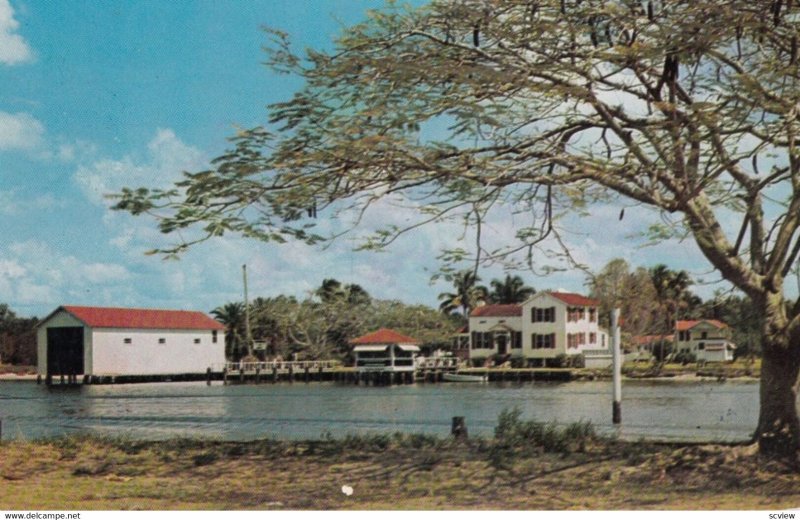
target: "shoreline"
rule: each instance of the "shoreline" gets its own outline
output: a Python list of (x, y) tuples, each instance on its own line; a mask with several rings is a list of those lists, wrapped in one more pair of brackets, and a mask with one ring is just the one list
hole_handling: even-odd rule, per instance
[(504, 436), (489, 438), (438, 438), (417, 434), (371, 435), (338, 440), (234, 442), (199, 440), (134, 441), (92, 437), (73, 437), (40, 441), (2, 441), (0, 445), (0, 502), (8, 509), (155, 510), (462, 510), (719, 510), (786, 509), (800, 503), (800, 474), (777, 463), (760, 459), (754, 445), (621, 442), (569, 430), (533, 437), (524, 423), (518, 423)]

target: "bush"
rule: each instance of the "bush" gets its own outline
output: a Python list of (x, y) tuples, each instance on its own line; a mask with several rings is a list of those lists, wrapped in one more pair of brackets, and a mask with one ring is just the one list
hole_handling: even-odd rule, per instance
[(565, 368), (568, 364), (568, 356), (565, 354), (559, 354), (554, 358), (550, 359), (547, 363), (549, 368)]
[(695, 354), (690, 352), (679, 352), (673, 356), (673, 360), (675, 363), (679, 363), (683, 365), (691, 364), (696, 363), (697, 359)]
[(532, 449), (540, 449), (545, 452), (568, 453), (585, 451), (587, 443), (597, 438), (595, 430), (591, 423), (582, 421), (559, 427), (555, 422), (547, 423), (521, 420), (521, 411), (517, 408), (503, 410), (498, 417), (498, 423), (495, 429), (495, 440), (499, 448), (507, 450), (513, 450), (526, 451)]

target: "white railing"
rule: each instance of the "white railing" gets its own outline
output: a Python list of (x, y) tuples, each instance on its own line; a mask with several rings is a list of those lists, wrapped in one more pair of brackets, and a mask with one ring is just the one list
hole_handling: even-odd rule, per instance
[(306, 370), (315, 371), (334, 368), (341, 366), (341, 362), (337, 360), (320, 360), (316, 361), (271, 361), (249, 362), (228, 362), (221, 366), (220, 370), (225, 369), (229, 372), (239, 372), (254, 373), (257, 371), (264, 373), (272, 372), (273, 370), (284, 371), (302, 372)]
[(459, 364), (459, 358), (417, 358), (415, 364), (417, 369), (427, 369), (450, 368), (458, 368)]

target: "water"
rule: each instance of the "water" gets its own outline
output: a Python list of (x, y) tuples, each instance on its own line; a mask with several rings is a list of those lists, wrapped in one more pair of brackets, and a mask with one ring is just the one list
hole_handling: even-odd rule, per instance
[(623, 426), (611, 425), (611, 382), (590, 382), (507, 384), (463, 384), (455, 383), (382, 387), (366, 387), (331, 383), (207, 386), (203, 383), (170, 383), (49, 388), (26, 382), (0, 382), (0, 415), (3, 439), (32, 439), (74, 433), (119, 434), (148, 439), (195, 436), (232, 440), (266, 438), (289, 439), (316, 439), (328, 433), (337, 436), (398, 431), (448, 435), (452, 416), (464, 416), (470, 433), (491, 436), (499, 414), (504, 408), (519, 407), (525, 419), (560, 422), (589, 421), (601, 432), (619, 434), (622, 438), (698, 441), (734, 441), (747, 439), (755, 429), (758, 413), (758, 384), (746, 382), (705, 382), (652, 381), (623, 383)]

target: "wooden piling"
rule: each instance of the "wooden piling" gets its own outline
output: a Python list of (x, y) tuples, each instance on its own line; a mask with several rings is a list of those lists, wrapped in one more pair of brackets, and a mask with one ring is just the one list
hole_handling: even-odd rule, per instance
[(276, 383), (278, 380), (278, 371), (277, 366), (273, 366), (272, 373), (272, 383)]
[(452, 419), (451, 431), (451, 435), (455, 438), (459, 439), (461, 438), (466, 439), (468, 436), (468, 431), (466, 426), (465, 417), (461, 416), (454, 416)]
[(307, 383), (309, 382), (310, 372), (309, 368), (307, 365), (304, 370), (304, 382)]
[(223, 367), (223, 385), (227, 385), (228, 383), (228, 370), (226, 366), (224, 369)]
[(212, 371), (211, 367), (208, 367), (206, 373), (206, 378), (207, 386), (211, 386)]
[(257, 366), (255, 370), (255, 384), (260, 384), (260, 367)]
[(240, 382), (244, 382), (245, 376), (245, 371), (243, 367), (240, 367), (239, 372), (239, 378)]

